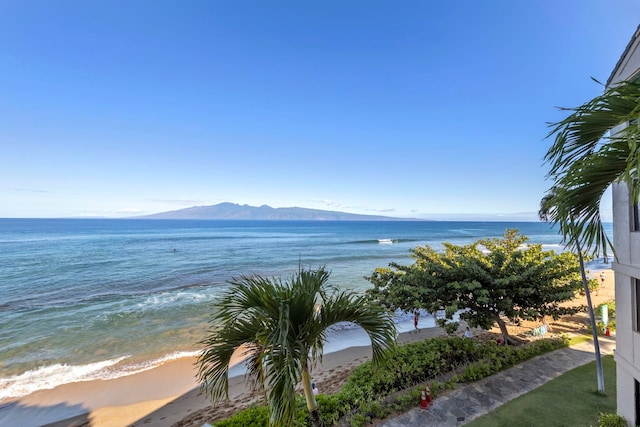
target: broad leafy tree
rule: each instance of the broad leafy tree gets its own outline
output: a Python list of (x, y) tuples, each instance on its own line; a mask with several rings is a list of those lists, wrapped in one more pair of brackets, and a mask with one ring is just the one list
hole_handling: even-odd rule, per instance
[(514, 230), (507, 230), (501, 239), (482, 239), (472, 244), (460, 246), (446, 243), (444, 252), (439, 252), (428, 246), (413, 248), (414, 263), (410, 265), (390, 264), (390, 268), (378, 268), (369, 279), (375, 286), (368, 291), (369, 297), (391, 309), (411, 311), (421, 308), (433, 313), (444, 308), (447, 317), (440, 320), (442, 327), (446, 321), (451, 322), (455, 313), (472, 326), (489, 329), (497, 323), (506, 342), (513, 342), (507, 330), (505, 319), (517, 323), (523, 320), (540, 320), (547, 316), (555, 318), (563, 314), (576, 313), (577, 308), (562, 307), (561, 303), (573, 299), (581, 286), (577, 256), (569, 252), (557, 254), (552, 251), (543, 251), (540, 244), (527, 244), (527, 238)]
[(395, 343), (396, 330), (392, 319), (383, 308), (368, 301), (364, 296), (341, 290), (328, 285), (329, 272), (322, 268), (317, 270), (302, 270), (292, 276), (290, 280), (269, 279), (254, 275), (232, 280), (228, 291), (222, 296), (214, 307), (209, 337), (203, 341), (204, 349), (198, 360), (201, 388), (214, 402), (228, 397), (228, 373), (230, 360), (236, 351), (241, 351), (248, 365), (248, 374), (255, 386), (263, 390), (270, 409), (269, 425), (274, 426), (292, 426), (295, 414), (296, 387), (301, 383), (312, 420), (316, 426), (320, 423), (317, 404), (311, 388), (311, 371), (316, 362), (321, 360), (327, 331), (330, 326), (340, 322), (351, 322), (363, 328), (370, 337), (374, 364), (383, 360)]

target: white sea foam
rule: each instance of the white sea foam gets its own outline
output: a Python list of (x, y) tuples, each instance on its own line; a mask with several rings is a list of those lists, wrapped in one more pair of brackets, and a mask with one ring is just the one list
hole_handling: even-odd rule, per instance
[(170, 307), (175, 307), (195, 304), (205, 302), (214, 298), (218, 293), (214, 290), (199, 289), (191, 291), (165, 292), (152, 295), (147, 297), (142, 301), (136, 305), (137, 310), (155, 310), (164, 309)]
[(557, 252), (562, 252), (566, 250), (564, 245), (558, 244), (542, 244), (543, 251), (544, 250), (553, 250)]
[(201, 353), (198, 351), (182, 351), (171, 353), (156, 359), (151, 360), (125, 366), (124, 368), (120, 370), (120, 374), (112, 378), (117, 378), (115, 377), (130, 375), (146, 371), (157, 367), (165, 363), (187, 357), (195, 357)]
[(57, 364), (41, 367), (7, 378), (0, 378), (0, 402), (4, 399), (23, 396), (42, 389), (51, 389), (59, 385), (72, 382), (87, 381), (103, 378), (110, 367), (115, 365), (125, 359), (125, 357), (121, 357), (113, 359), (77, 366), (62, 364)]
[(125, 356), (98, 362), (81, 365), (56, 364), (37, 368), (23, 373), (6, 378), (0, 378), (0, 403), (6, 399), (22, 397), (39, 390), (52, 389), (60, 385), (76, 382), (113, 379), (146, 371), (159, 366), (167, 362), (186, 357), (198, 356), (199, 352), (194, 351), (190, 352), (174, 352), (153, 360), (132, 364), (116, 366), (129, 357)]
[[(155, 359), (133, 363), (121, 362), (131, 358), (126, 356), (83, 365), (56, 364), (37, 368), (8, 378), (0, 378), (0, 403), (7, 399), (25, 396), (39, 390), (52, 389), (60, 385), (70, 383), (97, 380), (107, 380), (135, 374), (153, 369), (165, 363), (187, 357), (195, 357), (201, 353), (197, 351), (180, 351), (170, 353)], [(331, 328), (328, 335), (328, 341), (325, 345), (325, 353), (329, 353), (353, 346), (366, 345), (371, 344), (369, 338), (362, 328), (355, 324), (347, 322), (343, 322)], [(397, 311), (393, 317), (399, 332), (405, 332), (413, 329), (413, 314)], [(420, 324), (421, 328), (435, 327), (435, 319), (425, 311), (421, 310)], [(246, 367), (242, 363), (230, 369), (230, 376), (245, 374)]]
[[(404, 331), (401, 327), (406, 323), (410, 321), (412, 326), (413, 318), (414, 316), (412, 312), (404, 312), (400, 310), (396, 310), (393, 316), (393, 320), (396, 325), (400, 331)], [(341, 331), (349, 331), (349, 330), (361, 328), (360, 326), (354, 323), (350, 322), (339, 322), (329, 327), (328, 329), (330, 333), (338, 333)], [(422, 309), (418, 311), (422, 320), (426, 322), (426, 319), (433, 319), (433, 316), (425, 310)], [(435, 325), (425, 326), (427, 327), (434, 327)]]

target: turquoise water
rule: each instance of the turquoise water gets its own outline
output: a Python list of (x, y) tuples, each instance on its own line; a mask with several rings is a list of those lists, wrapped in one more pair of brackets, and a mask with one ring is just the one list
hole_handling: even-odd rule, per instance
[[(297, 270), (299, 263), (304, 267), (326, 266), (331, 272), (332, 284), (360, 291), (370, 286), (363, 277), (393, 261), (409, 264), (411, 247), (428, 244), (440, 249), (443, 241), (459, 244), (472, 242), (480, 238), (501, 236), (506, 228), (517, 228), (535, 243), (541, 243), (550, 249), (560, 249), (560, 237), (548, 224), (536, 223), (391, 221), (385, 222), (217, 221), (0, 219), (0, 400), (73, 381), (114, 377), (150, 368), (166, 360), (194, 353), (205, 332), (212, 302), (226, 287), (226, 281), (235, 276), (250, 273), (272, 276), (289, 275)], [(392, 239), (392, 244), (381, 244), (378, 239)]]

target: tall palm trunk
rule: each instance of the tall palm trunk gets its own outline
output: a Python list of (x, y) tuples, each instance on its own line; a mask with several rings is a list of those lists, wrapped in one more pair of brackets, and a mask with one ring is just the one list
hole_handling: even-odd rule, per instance
[(576, 248), (578, 252), (581, 276), (587, 302), (589, 316), (593, 339), (596, 361), (598, 392), (604, 395), (605, 389), (602, 361), (600, 351), (598, 336), (592, 302), (584, 265), (584, 261), (581, 248), (577, 238), (576, 241)]
[(302, 371), (302, 383), (307, 406), (308, 410), (310, 414), (311, 420), (314, 426), (321, 426), (322, 424), (319, 416), (318, 407), (313, 391), (311, 384), (311, 377), (309, 372), (307, 366), (305, 366)]

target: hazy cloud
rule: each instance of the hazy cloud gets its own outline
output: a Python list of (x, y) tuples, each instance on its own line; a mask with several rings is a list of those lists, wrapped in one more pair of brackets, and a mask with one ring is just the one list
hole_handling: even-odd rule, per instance
[(114, 213), (119, 214), (140, 214), (145, 213), (145, 211), (135, 208), (124, 208), (126, 209), (115, 210)]
[(191, 199), (149, 199), (151, 202), (167, 204), (183, 206), (184, 205), (188, 205), (192, 206), (197, 205), (203, 205), (211, 202), (208, 202), (203, 200)]
[(16, 188), (15, 191), (20, 192), (24, 192), (41, 193), (49, 193), (51, 192), (46, 190), (32, 189)]
[(327, 199), (311, 199), (311, 202), (323, 205), (331, 208), (355, 210), (371, 212), (382, 213), (394, 212), (397, 210), (394, 208), (376, 208), (368, 206), (361, 206), (349, 205)]
[(311, 199), (311, 202), (335, 208), (347, 208), (347, 206), (337, 202), (327, 199)]
[(95, 209), (85, 210), (80, 213), (79, 216), (94, 217), (109, 217), (125, 215), (129, 216), (145, 214), (146, 211), (136, 208), (124, 208), (120, 209)]
[(470, 221), (512, 221), (533, 222), (540, 221), (537, 212), (521, 212), (517, 213), (424, 213), (417, 216), (423, 219), (433, 220)]

